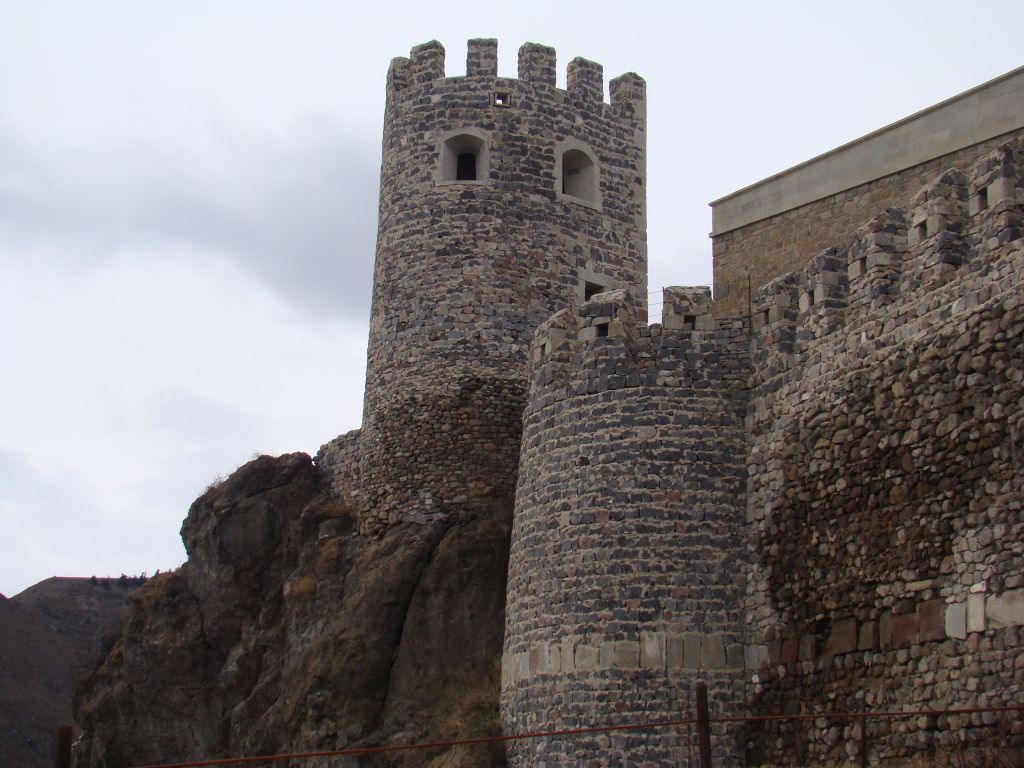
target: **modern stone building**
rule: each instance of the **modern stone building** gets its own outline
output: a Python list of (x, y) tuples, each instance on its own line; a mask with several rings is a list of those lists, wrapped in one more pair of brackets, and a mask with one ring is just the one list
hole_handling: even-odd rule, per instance
[[(706, 288), (666, 288), (663, 323), (646, 324), (645, 83), (633, 73), (613, 79), (607, 104), (600, 65), (572, 60), (565, 91), (555, 86), (555, 51), (529, 43), (520, 49), (518, 79), (497, 78), (495, 41), (470, 41), (466, 77), (445, 78), (441, 45), (420, 45), (389, 70), (377, 252), (363, 427), (324, 446), (316, 461), (333, 476), (334, 492), (360, 508), (360, 529), (371, 535), (397, 523), (514, 509), (500, 700), (506, 733), (664, 720), (688, 710), (695, 682), (708, 682), (714, 715), (823, 713), (817, 720), (715, 728), (715, 751), (721, 765), (835, 765), (858, 754), (856, 725), (827, 712), (1000, 705), (1024, 697), (1024, 309), (1020, 304), (1024, 275), (1024, 69), (714, 203), (716, 302)], [(512, 742), (509, 755), (515, 766), (680, 765), (691, 752), (678, 728)], [(995, 722), (980, 715), (883, 721), (871, 725), (872, 761), (895, 765), (959, 739), (990, 739)]]
[(716, 315), (748, 315), (752, 295), (766, 282), (782, 273), (803, 268), (808, 256), (842, 239), (851, 231), (883, 209), (904, 206), (919, 189), (950, 167), (970, 167), (983, 155), (1019, 134), (1024, 126), (1024, 66), (782, 172), (711, 202)]

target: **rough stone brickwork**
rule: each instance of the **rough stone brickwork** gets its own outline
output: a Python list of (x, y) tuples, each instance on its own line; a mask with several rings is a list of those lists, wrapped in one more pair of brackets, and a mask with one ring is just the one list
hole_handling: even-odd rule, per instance
[[(500, 705), (506, 733), (674, 718), (690, 707), (694, 682), (707, 681), (714, 714), (778, 714), (1008, 703), (1024, 699), (1024, 307), (1023, 140), (990, 141), (724, 234), (716, 242), (716, 287), (735, 280), (738, 268), (770, 279), (750, 300), (720, 291), (713, 305), (707, 289), (667, 288), (663, 324), (646, 325), (644, 84), (632, 73), (611, 81), (611, 103), (604, 103), (601, 68), (580, 58), (569, 64), (567, 90), (556, 89), (554, 51), (529, 43), (520, 50), (518, 79), (497, 78), (495, 41), (470, 41), (466, 77), (445, 78), (443, 48), (432, 42), (393, 62), (388, 77), (379, 226), (363, 426), (323, 446), (316, 462), (337, 495), (359, 511), (361, 532), (375, 534), (396, 523), (437, 523), (452, 515), (509, 517), (513, 513)], [(839, 765), (859, 754), (854, 725), (824, 718), (715, 731), (716, 765)], [(510, 743), (512, 766), (679, 765), (691, 754), (678, 729)], [(872, 762), (895, 766), (956, 738), (981, 739), (992, 729), (991, 717), (890, 720), (871, 725)]]
[[(713, 711), (724, 714), (742, 709), (743, 632), (741, 618), (742, 502), (745, 477), (743, 424), (748, 366), (746, 333), (742, 323), (711, 318), (709, 289), (667, 289), (663, 325), (637, 324), (632, 297), (621, 291), (599, 294), (578, 308), (561, 311), (537, 331), (532, 350), (530, 397), (527, 405), (510, 559), (502, 697), (506, 729), (514, 733), (547, 728), (552, 722), (567, 728), (673, 719), (689, 709), (695, 681), (711, 683)], [(515, 766), (621, 765), (621, 755), (642, 755), (644, 765), (678, 765), (687, 752), (676, 729), (646, 734), (568, 738), (518, 743), (511, 750)], [(735, 760), (743, 748), (736, 734), (722, 731), (715, 743), (719, 760)]]
[(358, 502), (366, 530), (405, 520), (432, 520), (467, 507), (511, 506), (518, 457), (527, 350), (534, 328), (554, 312), (578, 301), (588, 283), (627, 290), (640, 301), (646, 301), (645, 146), (645, 97), (643, 80), (631, 73), (610, 81), (611, 103), (605, 103), (602, 67), (581, 58), (568, 63), (568, 89), (555, 88), (555, 51), (530, 43), (520, 48), (519, 79), (497, 77), (497, 42), (475, 39), (469, 43), (466, 77), (444, 77), (444, 49), (437, 41), (414, 47), (409, 58), (395, 58), (388, 73), (378, 234), (363, 421), (358, 441)]
[(713, 237), (715, 314), (738, 316), (748, 314), (748, 298), (773, 277), (803, 267), (808, 255), (843, 239), (848, 233), (881, 210), (905, 205), (918, 190), (947, 168), (970, 166), (980, 157), (1012, 137), (1002, 136), (961, 150), (758, 221)]
[[(747, 505), (751, 553), (746, 590), (751, 712), (763, 713), (987, 706), (1019, 702), (1024, 696), (1024, 409), (1024, 344), (1021, 142), (992, 151), (968, 171), (947, 171), (915, 197), (907, 214), (890, 208), (851, 234), (844, 244), (822, 251), (804, 271), (778, 277), (754, 300)], [(852, 724), (824, 719), (751, 730), (751, 764), (839, 764), (858, 755)], [(910, 754), (956, 740), (959, 725), (991, 726), (995, 716), (967, 718), (918, 718), (871, 725), (872, 759), (903, 764)]]

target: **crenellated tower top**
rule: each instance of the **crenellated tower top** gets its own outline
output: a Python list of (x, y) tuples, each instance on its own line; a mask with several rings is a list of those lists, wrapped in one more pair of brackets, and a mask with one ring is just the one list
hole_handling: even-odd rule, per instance
[(604, 110), (609, 116), (618, 115), (627, 119), (644, 121), (646, 117), (646, 84), (640, 76), (631, 72), (616, 77), (609, 82), (610, 103), (604, 102), (604, 73), (600, 64), (581, 57), (572, 59), (567, 66), (567, 89), (556, 88), (556, 53), (554, 48), (534, 43), (525, 43), (519, 48), (518, 65), (518, 78), (499, 78), (497, 68), (497, 41), (493, 39), (473, 39), (468, 42), (466, 73), (464, 77), (445, 78), (445, 48), (436, 40), (413, 47), (408, 57), (395, 57), (389, 66), (387, 94), (389, 101), (437, 85), (440, 91), (453, 81), (498, 81), (510, 101), (500, 100), (499, 106), (515, 106), (517, 89), (546, 89), (566, 102), (580, 108), (589, 107)]

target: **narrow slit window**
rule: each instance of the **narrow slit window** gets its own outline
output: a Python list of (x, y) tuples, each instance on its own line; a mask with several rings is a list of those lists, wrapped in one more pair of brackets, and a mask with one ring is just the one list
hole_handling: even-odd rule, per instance
[(684, 328), (687, 330), (695, 330), (696, 324), (696, 315), (684, 315)]
[(927, 226), (927, 222), (923, 222), (918, 224), (916, 228), (918, 239), (923, 240), (928, 237)]
[(601, 323), (594, 326), (598, 337), (607, 337), (609, 334), (609, 323)]
[(988, 200), (987, 187), (981, 188), (978, 192), (978, 211), (983, 210), (988, 207)]

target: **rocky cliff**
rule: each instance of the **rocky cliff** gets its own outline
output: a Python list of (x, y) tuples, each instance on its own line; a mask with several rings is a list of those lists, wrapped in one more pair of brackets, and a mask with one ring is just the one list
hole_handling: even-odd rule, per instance
[[(195, 500), (181, 529), (189, 560), (177, 571), (154, 578), (133, 596), (130, 618), (121, 637), (75, 695), (74, 710), (85, 731), (76, 751), (78, 766), (114, 766), (290, 751), (343, 749), (348, 746), (489, 735), (500, 732), (497, 695), (511, 508), (501, 508), (427, 524), (398, 524), (376, 539), (359, 534), (353, 512), (328, 495), (323, 475), (305, 453), (255, 459)], [(480, 747), (474, 751), (405, 753), (402, 757), (352, 759), (342, 765), (502, 765), (503, 751)]]

